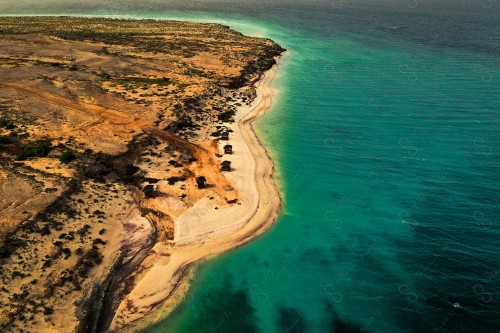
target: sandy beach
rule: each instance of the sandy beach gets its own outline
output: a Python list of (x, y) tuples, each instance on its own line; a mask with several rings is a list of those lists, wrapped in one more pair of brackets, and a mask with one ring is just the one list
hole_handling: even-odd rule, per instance
[(231, 126), (232, 132), (228, 141), (221, 141), (218, 145), (232, 144), (234, 153), (228, 158), (232, 163), (233, 172), (225, 173), (228, 181), (238, 194), (238, 203), (221, 207), (207, 199), (202, 199), (175, 220), (175, 235), (173, 241), (159, 242), (153, 247), (147, 269), (132, 290), (119, 305), (110, 327), (110, 331), (138, 331), (166, 317), (183, 299), (188, 289), (188, 282), (195, 263), (207, 258), (241, 245), (259, 235), (271, 226), (278, 216), (281, 206), (281, 197), (272, 178), (274, 167), (273, 162), (255, 134), (252, 124), (255, 120), (264, 115), (271, 106), (276, 92), (270, 86), (279, 65), (274, 65), (255, 85), (257, 96), (251, 104), (240, 107)]

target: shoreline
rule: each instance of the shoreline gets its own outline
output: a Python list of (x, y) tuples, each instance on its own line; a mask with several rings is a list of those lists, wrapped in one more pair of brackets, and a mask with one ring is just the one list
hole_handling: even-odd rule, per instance
[[(263, 233), (273, 224), (281, 211), (282, 199), (273, 178), (274, 166), (266, 148), (262, 145), (253, 128), (253, 122), (263, 116), (271, 108), (276, 91), (270, 86), (276, 74), (279, 65), (279, 61), (269, 70), (264, 73), (258, 81), (252, 84), (258, 94), (249, 106), (245, 105), (239, 108), (232, 126), (231, 141), (238, 149), (232, 159), (237, 170), (227, 174), (228, 179), (242, 197), (237, 205), (213, 209), (210, 202), (198, 202), (175, 221), (175, 235), (174, 242), (159, 242), (153, 247), (154, 261), (129, 294), (121, 302), (116, 311), (109, 330), (118, 331), (136, 332), (151, 326), (166, 318), (185, 297), (189, 287), (189, 280), (193, 275), (193, 266), (200, 261), (240, 246)], [(226, 225), (224, 229), (219, 228), (221, 224)]]

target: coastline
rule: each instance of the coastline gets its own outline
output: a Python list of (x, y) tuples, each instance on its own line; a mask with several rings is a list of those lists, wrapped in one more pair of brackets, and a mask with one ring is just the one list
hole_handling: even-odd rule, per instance
[[(266, 231), (277, 218), (281, 209), (282, 200), (273, 179), (274, 165), (266, 149), (261, 143), (253, 128), (253, 122), (264, 115), (271, 108), (276, 91), (270, 85), (276, 74), (280, 61), (263, 74), (260, 79), (252, 85), (256, 90), (257, 96), (249, 106), (239, 107), (232, 127), (231, 141), (238, 149), (233, 157), (235, 171), (226, 175), (231, 184), (241, 195), (238, 205), (224, 207), (220, 209), (212, 207), (210, 202), (203, 201), (196, 204), (175, 221), (175, 237), (173, 242), (159, 242), (151, 250), (154, 256), (153, 262), (149, 264), (148, 269), (127, 296), (121, 302), (112, 320), (109, 331), (120, 331), (137, 332), (158, 322), (168, 316), (184, 298), (189, 287), (189, 279), (193, 274), (194, 264), (200, 261), (242, 245)], [(220, 224), (226, 225), (222, 230)]]

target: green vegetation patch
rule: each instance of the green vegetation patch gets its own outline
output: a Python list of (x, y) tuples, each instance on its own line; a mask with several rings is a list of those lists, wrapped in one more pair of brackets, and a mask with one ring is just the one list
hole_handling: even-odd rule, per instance
[(173, 166), (176, 167), (181, 167), (184, 165), (174, 160), (170, 160), (168, 163)]
[(200, 76), (205, 77), (208, 75), (205, 72), (205, 71), (195, 68), (187, 68), (184, 74), (190, 76)]
[(12, 137), (8, 136), (0, 136), (0, 144), (9, 145), (7, 144), (12, 144), (16, 142)]
[(23, 147), (22, 152), (17, 155), (16, 158), (17, 161), (22, 161), (28, 158), (33, 157), (43, 157), (47, 156), (52, 149), (52, 145), (51, 140), (45, 139), (29, 143)]
[(184, 177), (178, 177), (175, 176), (167, 178), (168, 183), (169, 185), (173, 185), (178, 182), (180, 181), (184, 181), (187, 179)]
[(124, 83), (128, 83), (136, 87), (144, 85), (151, 85), (155, 84), (161, 86), (168, 86), (170, 83), (170, 79), (165, 77), (159, 78), (136, 77), (132, 76), (129, 76), (127, 77), (119, 78), (118, 81), (119, 81), (123, 84)]
[(14, 123), (4, 118), (1, 118), (0, 121), (0, 128), (10, 129), (14, 129), (16, 127)]
[(59, 159), (62, 163), (68, 163), (76, 159), (76, 155), (70, 150), (66, 150), (68, 151), (63, 152)]
[(218, 119), (219, 121), (228, 122), (233, 121), (233, 116), (235, 115), (235, 111), (230, 110), (225, 112), (224, 112), (218, 115)]
[(212, 133), (211, 132), (211, 136), (216, 137), (220, 137), (222, 133), (221, 132), (219, 129), (218, 131), (216, 131)]

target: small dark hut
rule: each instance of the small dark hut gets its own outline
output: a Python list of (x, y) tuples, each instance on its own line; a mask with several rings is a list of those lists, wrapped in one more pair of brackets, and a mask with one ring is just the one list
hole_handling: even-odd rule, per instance
[(220, 139), (223, 140), (227, 141), (228, 139), (229, 141), (229, 132), (223, 132), (221, 135)]
[(157, 192), (157, 185), (155, 184), (147, 184), (143, 189), (143, 193), (145, 194), (146, 198), (152, 198), (156, 196)]
[(226, 160), (221, 163), (221, 171), (231, 171), (231, 162)]
[(224, 153), (227, 154), (232, 154), (232, 145), (225, 145), (224, 148)]
[(198, 189), (202, 189), (207, 187), (206, 180), (206, 178), (204, 176), (200, 176), (196, 178), (196, 182), (198, 187)]

